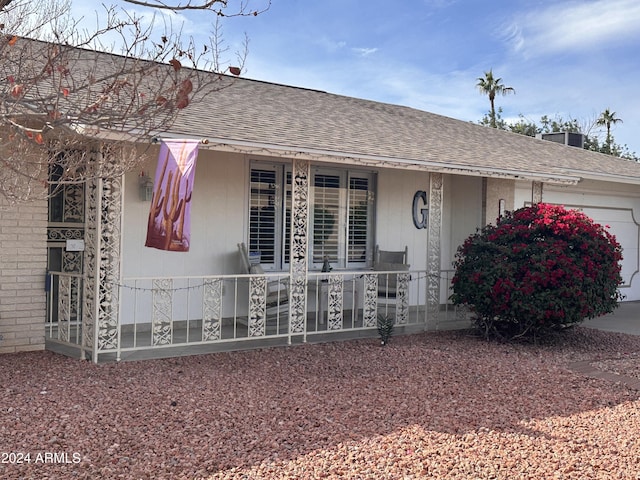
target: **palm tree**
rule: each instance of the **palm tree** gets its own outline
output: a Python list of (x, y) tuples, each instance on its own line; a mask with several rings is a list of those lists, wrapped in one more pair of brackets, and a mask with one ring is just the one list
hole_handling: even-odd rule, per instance
[(615, 118), (616, 112), (611, 112), (608, 107), (600, 116), (596, 121), (596, 125), (601, 126), (605, 126), (607, 131), (606, 140), (606, 153), (611, 153), (611, 125), (614, 125), (618, 123), (622, 123), (621, 118)]
[(496, 94), (500, 94), (504, 96), (510, 93), (515, 93), (515, 88), (504, 86), (501, 78), (495, 78), (491, 69), (485, 73), (484, 77), (478, 77), (477, 87), (482, 94), (488, 95), (491, 107), (490, 118), (490, 126), (493, 128), (497, 128), (496, 123), (495, 103), (494, 102)]

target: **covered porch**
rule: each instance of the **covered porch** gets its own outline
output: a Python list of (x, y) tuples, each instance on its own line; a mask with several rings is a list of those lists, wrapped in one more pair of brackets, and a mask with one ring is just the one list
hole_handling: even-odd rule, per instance
[[(46, 333), (48, 348), (89, 359), (95, 362), (185, 355), (217, 351), (376, 336), (379, 319), (393, 319), (395, 335), (427, 330), (468, 326), (468, 316), (447, 303), (452, 271), (442, 266), (443, 173), (427, 172), (428, 184), (424, 186), (428, 218), (424, 226), (424, 239), (411, 246), (410, 257), (423, 257), (427, 261), (402, 270), (373, 268), (370, 261), (323, 272), (310, 256), (314, 201), (311, 169), (315, 163), (304, 158), (290, 161), (290, 190), (288, 206), (282, 215), (286, 220), (287, 270), (271, 269), (257, 273), (190, 274), (174, 267), (174, 273), (144, 275), (152, 270), (124, 268), (128, 258), (133, 258), (123, 232), (137, 205), (131, 205), (138, 192), (125, 192), (126, 187), (137, 187), (129, 178), (97, 180), (86, 188), (86, 212), (84, 230), (83, 273), (51, 271)], [(378, 207), (376, 220), (379, 230), (386, 220)], [(227, 250), (225, 258), (240, 258), (237, 251)], [(385, 291), (390, 277), (394, 278), (394, 291)], [(273, 285), (277, 285), (277, 302), (273, 305)], [(239, 262), (233, 259), (234, 270)], [(193, 206), (197, 216), (198, 205)]]

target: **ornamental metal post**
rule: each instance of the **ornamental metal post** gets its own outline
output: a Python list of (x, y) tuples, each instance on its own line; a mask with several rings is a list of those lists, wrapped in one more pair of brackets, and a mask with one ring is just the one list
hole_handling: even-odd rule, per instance
[(534, 181), (533, 183), (532, 181), (532, 202), (533, 204), (540, 203), (542, 202), (543, 190), (543, 183)]
[[(97, 362), (100, 351), (118, 349), (120, 341), (119, 314), (120, 281), (121, 275), (120, 267), (123, 196), (124, 176), (114, 178), (94, 178), (88, 182), (86, 199), (85, 262), (85, 279), (83, 333), (82, 348), (92, 349), (92, 361)], [(96, 161), (103, 161), (98, 152)]]
[(292, 196), (290, 234), (290, 264), (289, 319), (289, 342), (291, 342), (291, 334), (305, 334), (306, 341), (307, 282), (308, 260), (309, 187), (310, 171), (310, 165), (308, 161), (295, 159), (293, 163), (292, 176)]
[(86, 209), (84, 265), (84, 288), (82, 328), (82, 354), (90, 350), (93, 362), (97, 362), (97, 337), (95, 333), (97, 324), (98, 313), (99, 293), (98, 261), (100, 248), (100, 214), (101, 206), (100, 202), (101, 196), (100, 182), (95, 178), (88, 181), (86, 185)]
[(440, 277), (441, 259), (441, 236), (443, 192), (443, 174), (439, 173), (430, 173), (429, 202), (428, 236), (427, 249), (427, 277), (426, 288), (428, 320), (431, 318), (438, 319), (440, 307), (440, 297), (441, 281)]
[(100, 314), (98, 320), (98, 350), (104, 350), (119, 349), (120, 337), (119, 301), (120, 296), (122, 223), (124, 183), (124, 177), (102, 179), (101, 243), (100, 268)]

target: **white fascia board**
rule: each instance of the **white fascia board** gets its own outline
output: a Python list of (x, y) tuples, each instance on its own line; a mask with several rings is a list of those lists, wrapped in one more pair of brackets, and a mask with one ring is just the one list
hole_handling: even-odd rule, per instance
[(635, 184), (640, 185), (640, 176), (636, 176), (624, 175), (601, 173), (589, 172), (571, 169), (570, 172), (575, 174), (586, 180), (591, 180), (622, 183), (631, 184)]
[(281, 145), (210, 138), (204, 139), (186, 135), (182, 136), (178, 135), (164, 136), (153, 137), (159, 139), (178, 138), (202, 140), (201, 148), (261, 156), (279, 156), (294, 159), (303, 159), (312, 161), (348, 164), (365, 166), (425, 171), (472, 176), (482, 176), (518, 179), (565, 185), (575, 185), (581, 180), (579, 176), (518, 171), (514, 170), (456, 164), (448, 164), (437, 162), (369, 155), (355, 155), (344, 152), (340, 152), (310, 149), (303, 149)]

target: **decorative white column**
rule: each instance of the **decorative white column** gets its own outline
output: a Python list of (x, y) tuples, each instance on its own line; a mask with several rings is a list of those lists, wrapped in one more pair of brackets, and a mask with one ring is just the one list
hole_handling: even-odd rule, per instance
[(440, 295), (441, 281), (440, 277), (441, 259), (441, 238), (443, 198), (443, 174), (439, 173), (430, 173), (429, 206), (428, 240), (427, 251), (427, 299), (428, 319), (437, 319), (439, 314), (440, 304)]
[(99, 297), (98, 261), (100, 245), (100, 237), (99, 233), (100, 223), (99, 213), (101, 209), (100, 202), (101, 195), (100, 182), (93, 179), (87, 182), (85, 197), (86, 206), (85, 229), (84, 238), (85, 242), (84, 259), (84, 286), (82, 328), (82, 346), (83, 352), (91, 352), (93, 359), (97, 362), (96, 347), (94, 343), (97, 320), (97, 305)]
[(542, 202), (543, 190), (543, 183), (541, 182), (534, 182), (536, 181), (532, 182), (532, 203), (534, 204)]
[(123, 177), (105, 179), (95, 178), (87, 182), (86, 197), (85, 262), (85, 285), (82, 327), (83, 331), (82, 348), (92, 352), (93, 361), (97, 363), (99, 351), (118, 349), (119, 342), (119, 297), (122, 211), (123, 197)]
[(290, 267), (289, 334), (300, 334), (305, 332), (306, 328), (307, 302), (308, 241), (309, 215), (309, 195), (310, 165), (308, 161), (302, 160), (294, 160), (292, 175), (292, 197), (290, 235)]

